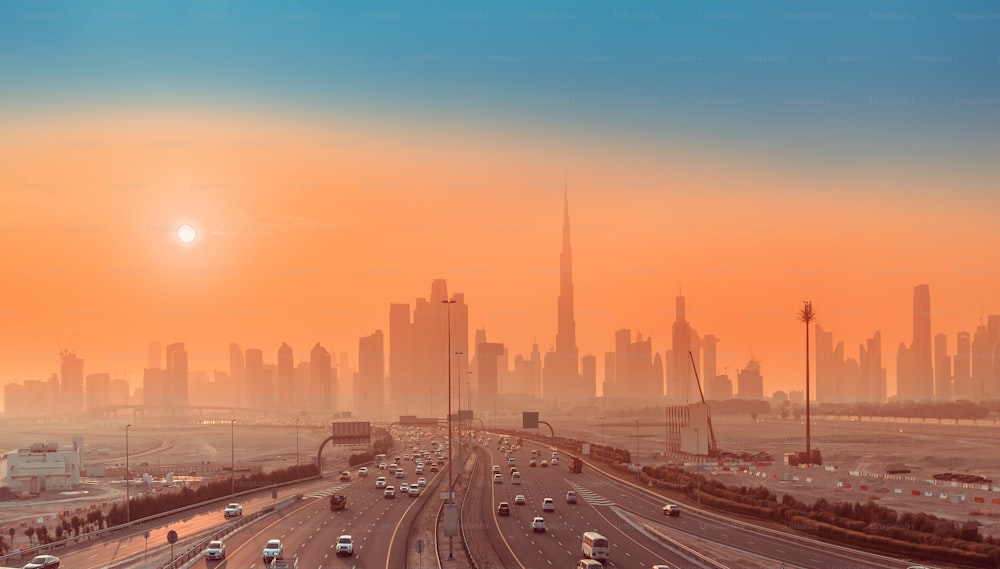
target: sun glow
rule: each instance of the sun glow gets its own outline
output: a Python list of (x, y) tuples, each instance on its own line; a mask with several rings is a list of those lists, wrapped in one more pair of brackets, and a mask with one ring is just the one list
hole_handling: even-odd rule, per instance
[(195, 228), (188, 224), (183, 224), (177, 228), (176, 232), (178, 238), (182, 243), (189, 244), (193, 242), (196, 239), (197, 235)]

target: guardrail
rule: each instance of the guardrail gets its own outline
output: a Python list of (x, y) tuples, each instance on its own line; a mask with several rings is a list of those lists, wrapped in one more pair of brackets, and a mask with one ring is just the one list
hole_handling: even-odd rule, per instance
[(132, 521), (126, 524), (121, 524), (42, 545), (16, 551), (0, 557), (0, 564), (54, 551), (62, 547), (87, 542), (135, 527), (140, 527), (152, 521), (181, 513), (215, 503), (225, 503), (232, 502), (236, 498), (269, 489), (274, 489), (310, 480), (321, 479), (323, 475), (317, 475), (248, 490), (205, 502), (198, 503)]
[(479, 467), (479, 461), (476, 454), (472, 452), (471, 457), (476, 457), (473, 461), (473, 466), (468, 478), (458, 515), (463, 548), (470, 563), (473, 569), (479, 569), (479, 566), (470, 549), (468, 540), (465, 531), (465, 524), (460, 522), (463, 518), (464, 514), (465, 505), (469, 495), (471, 487), (476, 471)]
[(244, 517), (237, 522), (232, 523), (202, 539), (178, 556), (174, 557), (167, 563), (161, 566), (161, 569), (177, 569), (184, 566), (188, 562), (203, 554), (209, 542), (223, 537), (235, 531), (269, 513), (280, 510), (303, 498), (303, 494), (297, 494), (272, 505), (267, 506), (259, 511)]

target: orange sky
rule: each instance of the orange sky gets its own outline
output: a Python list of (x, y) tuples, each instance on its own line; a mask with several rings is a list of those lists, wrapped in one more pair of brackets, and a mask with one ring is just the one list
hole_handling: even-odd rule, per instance
[[(0, 138), (0, 234), (6, 277), (0, 304), (5, 339), (0, 344), (0, 381), (41, 378), (58, 369), (56, 350), (68, 341), (86, 362), (85, 373), (126, 371), (137, 386), (149, 341), (188, 342), (192, 369), (227, 369), (227, 342), (264, 349), (273, 361), (279, 343), (287, 341), (301, 358), (316, 341), (356, 359), (357, 337), (388, 325), (388, 304), (428, 295), (431, 279), (447, 278), (450, 292), (465, 292), (471, 323), (518, 353), (527, 353), (536, 338), (543, 351), (554, 344), (564, 175), (569, 182), (578, 340), (582, 354), (612, 350), (615, 329), (638, 327), (660, 352), (669, 347), (674, 297), (682, 288), (695, 329), (720, 337), (719, 369), (742, 367), (752, 354), (763, 361), (765, 392), (801, 387), (803, 331), (795, 316), (803, 300), (812, 299), (822, 325), (856, 357), (858, 345), (880, 328), (890, 393), (894, 392), (896, 346), (910, 339), (912, 288), (919, 283), (930, 284), (933, 331), (947, 333), (952, 351), (956, 331), (973, 331), (981, 316), (998, 312), (996, 196), (988, 192), (983, 174), (922, 164), (829, 164), (820, 170), (786, 157), (629, 141), (615, 135), (582, 137), (569, 132), (543, 132), (524, 125), (392, 123), (389, 119), (262, 117), (238, 108), (223, 113), (181, 111), (131, 115), (108, 112), (77, 121), (63, 116), (15, 121)], [(172, 231), (180, 223), (193, 224), (201, 234), (193, 246), (180, 245)]]

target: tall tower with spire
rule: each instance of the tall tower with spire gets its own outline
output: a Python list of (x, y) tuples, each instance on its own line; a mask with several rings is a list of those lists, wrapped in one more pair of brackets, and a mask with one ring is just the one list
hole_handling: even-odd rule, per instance
[(575, 388), (579, 382), (579, 354), (576, 342), (576, 335), (574, 311), (574, 292), (572, 280), (572, 252), (570, 242), (570, 229), (568, 195), (568, 189), (564, 184), (564, 219), (562, 243), (562, 250), (560, 254), (560, 285), (557, 303), (557, 328), (555, 351), (546, 354), (543, 375), (543, 398), (548, 401), (556, 401), (561, 394), (563, 400), (572, 398)]

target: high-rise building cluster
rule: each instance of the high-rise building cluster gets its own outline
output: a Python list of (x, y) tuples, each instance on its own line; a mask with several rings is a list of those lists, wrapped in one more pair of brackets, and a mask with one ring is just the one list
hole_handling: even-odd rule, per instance
[[(127, 379), (106, 373), (84, 374), (84, 360), (68, 349), (60, 352), (59, 372), (44, 380), (28, 380), (4, 385), (6, 416), (53, 413), (70, 416), (114, 406), (142, 405), (174, 413), (192, 406), (308, 410), (320, 412), (349, 411), (364, 419), (379, 421), (398, 415), (444, 416), (448, 405), (445, 378), (451, 377), (452, 413), (471, 406), (484, 414), (521, 403), (552, 408), (594, 402), (600, 385), (604, 401), (627, 405), (661, 402), (696, 403), (702, 400), (765, 399), (762, 363), (753, 357), (737, 372), (736, 381), (718, 370), (719, 340), (714, 334), (700, 335), (690, 320), (685, 296), (677, 294), (669, 350), (657, 351), (652, 338), (626, 328), (613, 332), (614, 351), (604, 352), (603, 382), (599, 384), (597, 356), (581, 353), (577, 345), (568, 193), (564, 199), (554, 346), (542, 354), (536, 341), (528, 354), (512, 354), (502, 341), (488, 340), (485, 327), (475, 330), (470, 343), (469, 308), (463, 293), (449, 293), (445, 279), (432, 280), (429, 297), (417, 298), (414, 303), (389, 303), (388, 334), (379, 329), (358, 338), (357, 368), (350, 366), (347, 350), (337, 356), (317, 342), (299, 362), (288, 342), (278, 345), (273, 361), (262, 349), (229, 344), (229, 371), (190, 371), (185, 343), (150, 343), (141, 385), (131, 392)], [(912, 301), (912, 339), (897, 348), (896, 392), (898, 400), (977, 400), (1000, 397), (1000, 315), (991, 315), (972, 332), (957, 332), (954, 352), (949, 352), (947, 334), (933, 334), (929, 285), (916, 285)], [(857, 357), (846, 355), (843, 341), (835, 344), (833, 334), (815, 323), (815, 394), (820, 403), (883, 402), (888, 394), (880, 330), (858, 345)], [(339, 390), (340, 383), (352, 393), (348, 399)]]

